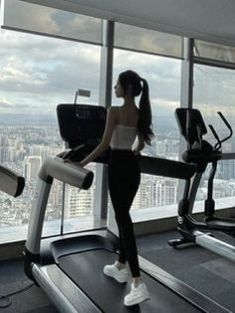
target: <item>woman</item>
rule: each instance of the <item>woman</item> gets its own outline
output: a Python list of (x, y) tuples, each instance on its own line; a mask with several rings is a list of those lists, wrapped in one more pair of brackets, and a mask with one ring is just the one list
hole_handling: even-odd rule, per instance
[[(129, 70), (120, 74), (117, 82), (114, 88), (117, 97), (125, 99), (122, 107), (111, 107), (108, 109), (105, 129), (101, 143), (84, 159), (80, 163), (83, 167), (94, 160), (110, 146), (111, 148), (109, 164), (109, 185), (110, 195), (114, 210), (119, 233), (120, 243), (120, 252), (118, 260), (112, 265), (107, 265), (103, 268), (105, 274), (112, 277), (120, 283), (127, 282), (129, 274), (126, 265), (128, 261), (132, 276), (132, 281), (130, 293), (124, 297), (124, 304), (127, 306), (135, 305), (150, 298), (147, 288), (140, 275), (137, 250), (132, 221), (129, 212), (140, 183), (140, 170), (136, 156), (144, 147), (145, 143), (150, 144), (151, 138), (153, 134), (151, 127), (151, 111), (149, 98), (148, 85), (146, 80), (141, 78), (138, 74), (133, 71)], [(135, 102), (135, 97), (141, 95), (140, 102), (138, 108)], [(136, 138), (138, 139), (134, 150), (132, 147)]]

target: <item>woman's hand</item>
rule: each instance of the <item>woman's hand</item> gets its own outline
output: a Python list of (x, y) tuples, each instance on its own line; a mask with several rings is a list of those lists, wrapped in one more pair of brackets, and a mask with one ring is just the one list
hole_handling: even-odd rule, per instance
[(141, 155), (140, 151), (135, 149), (134, 148), (133, 152), (135, 156), (137, 156)]
[(64, 159), (63, 162), (66, 163), (74, 163), (76, 165), (80, 165), (78, 166), (84, 167), (84, 165), (82, 163), (78, 162), (74, 162), (69, 159)]
[(63, 162), (66, 163), (70, 163), (73, 162), (69, 159), (64, 159)]

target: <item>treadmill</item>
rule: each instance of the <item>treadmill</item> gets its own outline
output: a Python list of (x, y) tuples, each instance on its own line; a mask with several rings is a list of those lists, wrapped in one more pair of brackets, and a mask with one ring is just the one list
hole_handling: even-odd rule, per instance
[[(49, 247), (41, 244), (41, 238), (44, 216), (51, 186), (54, 178), (82, 189), (87, 189), (92, 185), (93, 173), (79, 165), (76, 161), (69, 163), (64, 163), (61, 157), (69, 155), (67, 151), (54, 159), (48, 157), (39, 173), (37, 189), (30, 219), (28, 235), (24, 251), (25, 265), (25, 273), (42, 288), (61, 313), (98, 313), (145, 312), (149, 313), (154, 312), (175, 313), (180, 312), (190, 312), (225, 313), (230, 311), (174, 277), (152, 263), (139, 256), (141, 272), (150, 292), (151, 300), (132, 307), (125, 307), (122, 300), (129, 289), (128, 284), (121, 284), (103, 274), (103, 265), (112, 263), (116, 259), (118, 251), (117, 238), (108, 228), (99, 230), (65, 236), (49, 241)], [(191, 178), (195, 172), (195, 167), (191, 165), (169, 160), (147, 157), (140, 157), (141, 172), (151, 174), (169, 176), (187, 180)], [(71, 119), (67, 119), (70, 114), (66, 115), (66, 120), (70, 122), (76, 112), (77, 119), (89, 122), (89, 117), (95, 112), (94, 116), (105, 116), (104, 108), (99, 107), (72, 105), (59, 105), (59, 110), (65, 110), (71, 113)], [(80, 158), (80, 152), (72, 150), (70, 156), (74, 158)], [(85, 145), (79, 143), (83, 154)], [(101, 162), (105, 162), (105, 157), (101, 157)], [(90, 132), (93, 127), (87, 128)], [(88, 136), (89, 140), (93, 137)]]

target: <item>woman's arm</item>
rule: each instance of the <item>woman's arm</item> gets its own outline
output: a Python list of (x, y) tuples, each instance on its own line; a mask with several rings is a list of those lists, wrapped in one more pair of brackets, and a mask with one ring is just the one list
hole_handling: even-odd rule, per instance
[(101, 143), (85, 158), (79, 163), (81, 164), (79, 165), (84, 166), (93, 161), (103, 153), (104, 151), (108, 149), (112, 136), (114, 128), (116, 123), (116, 120), (115, 109), (112, 107), (107, 110), (107, 112), (106, 123), (104, 132)]
[(145, 143), (142, 135), (140, 134), (138, 134), (137, 139), (138, 141), (137, 145), (134, 149), (134, 153), (139, 154), (141, 150), (143, 150), (145, 146)]

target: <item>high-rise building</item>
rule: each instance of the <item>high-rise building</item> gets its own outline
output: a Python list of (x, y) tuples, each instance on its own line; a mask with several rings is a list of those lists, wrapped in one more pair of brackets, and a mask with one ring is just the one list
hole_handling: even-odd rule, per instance
[(1, 163), (5, 162), (10, 160), (10, 154), (9, 147), (5, 147), (1, 146), (0, 149), (0, 159)]
[(43, 151), (45, 148), (43, 145), (33, 145), (28, 148), (29, 150), (29, 155), (34, 156), (41, 156)]
[(132, 209), (142, 209), (156, 206), (156, 191), (155, 187), (156, 183), (156, 177), (151, 176), (147, 175), (142, 175), (141, 182), (139, 189), (135, 197), (132, 205)]
[(176, 180), (168, 179), (165, 179), (157, 181), (156, 186), (156, 205), (159, 206), (168, 205), (173, 204), (177, 202), (177, 182)]
[(40, 156), (27, 156), (25, 159), (25, 175), (26, 181), (31, 181), (36, 178), (41, 167), (42, 163), (42, 157)]
[(0, 138), (0, 146), (2, 147), (6, 147), (8, 144), (8, 139), (6, 135), (1, 135)]
[(88, 215), (91, 215), (93, 211), (93, 197), (94, 191), (93, 193), (93, 188), (91, 188), (85, 191), (74, 188), (70, 186), (67, 186), (65, 194), (65, 218), (70, 218)]
[(59, 181), (54, 179), (53, 182), (52, 187), (50, 192), (50, 196), (48, 201), (53, 209), (60, 208), (61, 208), (62, 204), (62, 182)]
[(228, 180), (233, 179), (235, 178), (235, 161), (233, 160), (222, 160), (220, 163), (220, 173), (219, 177), (222, 179)]

